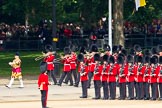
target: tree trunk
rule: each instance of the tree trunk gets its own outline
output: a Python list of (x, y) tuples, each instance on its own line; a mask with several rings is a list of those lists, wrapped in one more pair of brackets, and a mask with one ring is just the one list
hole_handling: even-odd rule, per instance
[(114, 30), (113, 33), (113, 44), (116, 45), (120, 45), (124, 46), (124, 40), (123, 25), (123, 4), (124, 0), (113, 0), (113, 12), (114, 10), (113, 14), (114, 12), (113, 17), (113, 22), (114, 20), (113, 25)]

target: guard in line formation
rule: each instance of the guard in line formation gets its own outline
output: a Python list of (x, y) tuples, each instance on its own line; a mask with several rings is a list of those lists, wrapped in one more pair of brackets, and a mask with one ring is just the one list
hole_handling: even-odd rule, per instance
[[(63, 82), (67, 84), (70, 82), (70, 86), (78, 87), (80, 81), (81, 82), (82, 90), (82, 95), (80, 98), (88, 98), (88, 88), (91, 88), (91, 84), (93, 79), (95, 93), (93, 99), (102, 99), (106, 100), (108, 99), (112, 100), (116, 99), (116, 88), (119, 87), (119, 95), (118, 100), (126, 100), (124, 99), (132, 100), (136, 99), (137, 100), (158, 100), (156, 99), (162, 100), (162, 45), (160, 45), (156, 48), (153, 48), (150, 50), (147, 49), (143, 51), (139, 45), (135, 45), (133, 48), (128, 51), (121, 46), (122, 45), (113, 46), (112, 51), (112, 55), (110, 52), (111, 50), (109, 45), (104, 44), (104, 52), (102, 53), (98, 51), (97, 45), (93, 44), (90, 48), (89, 52), (83, 45), (80, 49), (78, 55), (76, 55), (75, 50), (75, 46), (71, 45), (64, 48), (64, 55), (65, 56), (61, 55), (61, 61), (63, 64), (63, 71), (59, 81), (55, 81), (54, 83), (61, 86)], [(101, 86), (103, 90), (103, 96), (101, 93)], [(76, 70), (78, 65), (78, 70)]]

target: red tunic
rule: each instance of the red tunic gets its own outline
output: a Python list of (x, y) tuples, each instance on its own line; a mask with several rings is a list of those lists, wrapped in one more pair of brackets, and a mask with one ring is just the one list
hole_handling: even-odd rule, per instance
[(43, 73), (39, 75), (38, 80), (38, 88), (40, 88), (40, 90), (48, 90), (48, 86), (49, 84), (48, 79), (48, 75)]
[(93, 56), (90, 60), (91, 61), (89, 66), (89, 70), (90, 72), (94, 72), (95, 64)]
[[(117, 71), (118, 71), (118, 77), (119, 75), (118, 79), (119, 77), (119, 83), (122, 83), (126, 82), (126, 77), (128, 70), (128, 65), (124, 65), (124, 67), (120, 67)], [(122, 76), (121, 77), (121, 75), (122, 75)]]
[(97, 71), (94, 71), (94, 73), (93, 80), (97, 81), (98, 79), (100, 82), (101, 78), (102, 69), (102, 65), (96, 66), (95, 64), (95, 69), (97, 66)]
[(73, 52), (71, 55), (71, 62), (70, 60), (71, 69), (76, 69), (76, 61), (77, 57), (76, 53)]
[(53, 61), (55, 58), (56, 57), (52, 54), (48, 56), (43, 60), (47, 63), (47, 70), (54, 70), (54, 66)]
[(88, 66), (87, 66), (83, 64), (81, 65), (79, 65), (79, 67), (78, 71), (81, 75), (80, 76), (80, 80), (83, 81), (87, 81), (88, 79)]
[(150, 73), (151, 69), (149, 65), (149, 67), (144, 66), (145, 68), (144, 72), (143, 81), (148, 83), (150, 78)]
[(158, 75), (159, 67), (154, 67), (156, 68), (151, 67), (150, 76), (150, 83), (157, 83), (157, 79)]
[(64, 66), (63, 69), (64, 72), (70, 72), (71, 70), (70, 62), (70, 58), (68, 57), (66, 57), (63, 61)]
[(143, 77), (145, 69), (145, 67), (143, 66), (140, 67), (139, 64), (137, 67), (136, 65), (135, 77), (135, 81), (138, 82), (143, 82)]
[(102, 67), (101, 80), (102, 81), (107, 81), (108, 76), (108, 72), (109, 66), (107, 64), (103, 64)]
[(159, 71), (162, 71), (162, 66), (157, 67), (159, 68), (157, 81), (158, 83), (162, 83), (162, 72)]
[(109, 63), (108, 68), (108, 82), (116, 82), (117, 68), (117, 64), (115, 64), (112, 66), (111, 67)]
[(135, 71), (136, 65), (132, 65), (134, 66), (128, 66), (127, 78), (127, 82), (134, 82), (135, 78), (134, 80), (135, 75)]

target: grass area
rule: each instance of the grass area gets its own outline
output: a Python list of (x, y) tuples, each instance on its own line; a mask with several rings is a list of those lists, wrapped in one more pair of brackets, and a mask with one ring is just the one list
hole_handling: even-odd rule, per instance
[[(39, 73), (39, 64), (41, 60), (39, 61), (35, 61), (34, 59), (42, 54), (40, 53), (42, 52), (27, 51), (23, 51), (21, 52), (20, 50), (20, 57), (22, 61), (22, 74), (25, 75), (38, 75)], [(15, 52), (0, 52), (0, 77), (9, 77), (11, 74), (11, 66), (7, 64), (14, 59)]]

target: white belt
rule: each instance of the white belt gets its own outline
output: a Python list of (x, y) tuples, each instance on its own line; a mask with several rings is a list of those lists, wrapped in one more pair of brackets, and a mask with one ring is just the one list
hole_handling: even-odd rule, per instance
[(69, 62), (72, 63), (77, 63), (75, 62)]
[(47, 64), (53, 64), (53, 62), (47, 62)]
[(71, 65), (69, 64), (63, 64), (66, 65)]

